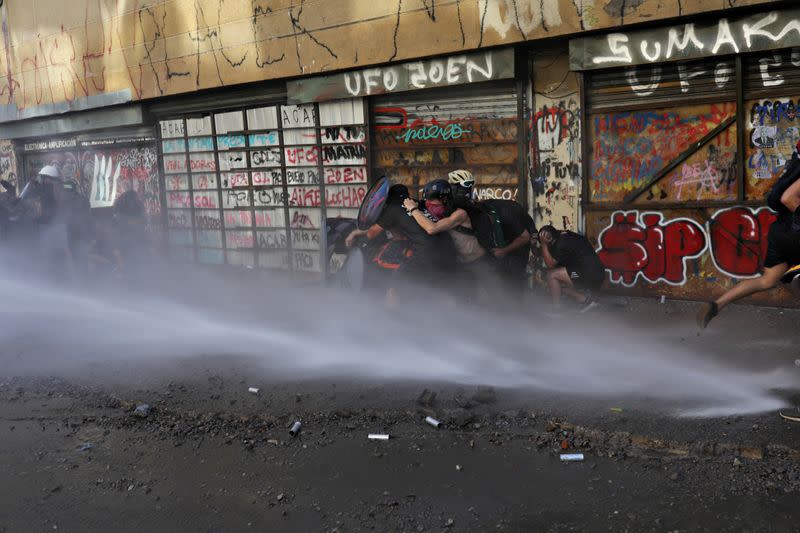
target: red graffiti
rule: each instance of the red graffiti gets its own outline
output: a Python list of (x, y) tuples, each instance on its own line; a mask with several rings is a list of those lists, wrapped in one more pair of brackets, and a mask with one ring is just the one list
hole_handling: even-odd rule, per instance
[(611, 274), (611, 281), (632, 287), (640, 276), (652, 283), (662, 281), (671, 285), (683, 285), (687, 278), (687, 260), (698, 257), (703, 254), (707, 247), (707, 240), (702, 226), (693, 220), (682, 218), (672, 220), (665, 224), (661, 213), (640, 213), (634, 212), (616, 212), (611, 216), (612, 224), (599, 234), (600, 249), (598, 253), (602, 261)]
[(718, 211), (709, 223), (709, 230), (713, 260), (717, 268), (724, 273), (733, 277), (751, 277), (757, 274), (763, 265), (763, 260), (766, 256), (769, 228), (776, 219), (776, 214), (767, 208), (761, 208), (755, 211), (744, 207), (735, 207)]

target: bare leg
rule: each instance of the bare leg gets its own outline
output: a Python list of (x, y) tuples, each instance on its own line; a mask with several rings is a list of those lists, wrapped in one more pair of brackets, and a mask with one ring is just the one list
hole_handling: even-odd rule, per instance
[(569, 285), (563, 287), (563, 291), (566, 295), (570, 297), (577, 303), (582, 304), (587, 302), (587, 296), (575, 289), (571, 281)]
[(554, 308), (560, 308), (561, 300), (561, 282), (558, 274), (562, 271), (566, 274), (564, 267), (548, 271), (547, 276), (547, 282)]
[(387, 289), (386, 295), (385, 302), (386, 307), (391, 308), (396, 308), (398, 303), (397, 291), (394, 287)]
[(773, 267), (767, 268), (762, 275), (757, 278), (746, 280), (741, 282), (736, 285), (714, 301), (703, 305), (698, 312), (696, 317), (698, 326), (703, 329), (707, 326), (710, 321), (717, 315), (720, 310), (731, 303), (756, 293), (768, 290), (773, 288), (779, 283), (782, 276), (788, 269), (788, 263), (783, 263)]
[(788, 270), (788, 263), (782, 263), (782, 264), (766, 269), (762, 275), (757, 278), (746, 280), (739, 283), (718, 298), (715, 302), (720, 310), (729, 304), (733, 302), (759, 292), (765, 291), (774, 288), (779, 282), (784, 273)]
[(562, 292), (574, 300), (578, 303), (584, 303), (586, 299), (585, 295), (576, 290), (568, 273), (564, 267), (560, 267), (555, 269), (550, 270), (547, 275), (547, 280), (553, 301), (554, 307), (560, 307)]

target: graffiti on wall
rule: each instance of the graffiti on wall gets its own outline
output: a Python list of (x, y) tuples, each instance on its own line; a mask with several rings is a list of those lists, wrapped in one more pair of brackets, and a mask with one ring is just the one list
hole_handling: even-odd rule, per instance
[(681, 285), (687, 282), (688, 270), (688, 261), (701, 256), (707, 249), (707, 239), (702, 226), (693, 220), (686, 218), (677, 218), (666, 221), (663, 214), (659, 212), (619, 212), (612, 214), (611, 224), (601, 232), (598, 238), (599, 245), (598, 254), (610, 274), (611, 282), (630, 287), (634, 285), (641, 279), (650, 283), (664, 282), (670, 285)]
[(589, 37), (570, 42), (572, 67), (578, 70), (658, 63), (671, 60), (710, 57), (800, 46), (800, 33), (796, 32), (800, 24), (800, 9), (781, 11), (773, 11), (736, 19), (724, 17), (711, 24), (688, 23), (683, 25), (624, 33), (618, 32), (599, 37)]
[(543, 52), (534, 56), (534, 69), (539, 75), (534, 76), (533, 112), (530, 117), (530, 169), (532, 214), (538, 227), (546, 224), (569, 230), (579, 230), (582, 167), (581, 146), (582, 128), (577, 77), (569, 73), (565, 79), (561, 73), (567, 70), (568, 57), (563, 54)]
[(748, 103), (747, 128), (747, 136), (745, 148), (746, 174), (746, 193), (748, 198), (762, 198), (783, 171), (786, 162), (790, 160), (800, 137), (800, 116), (798, 116), (798, 107), (800, 99), (778, 98), (770, 100), (764, 99)]
[(161, 210), (157, 152), (154, 147), (145, 146), (141, 147), (88, 150), (81, 153), (81, 166), (84, 188), (93, 208), (113, 206), (114, 200), (125, 192), (131, 190), (135, 191), (144, 203), (148, 216), (154, 219), (160, 215)]
[[(39, 0), (31, 7), (30, 2), (5, 2), (2, 7), (5, 23), (0, 55), (5, 60), (0, 81), (0, 100), (8, 106), (0, 119), (10, 120), (77, 108), (93, 107), (255, 81), (291, 77), (451, 53), (622, 25), (720, 9), (718, 0), (695, 0), (690, 7), (674, 1), (663, 5), (651, 2), (621, 3), (617, 0), (461, 0), (447, 3), (438, 0), (370, 2), (343, 0), (334, 12), (317, 3), (300, 0), (287, 5), (266, 0), (220, 0), (181, 2), (162, 0), (132, 3), (115, 0)], [(362, 35), (371, 35), (370, 46), (363, 46)], [(766, 3), (770, 0), (749, 0), (749, 4)], [(437, 71), (427, 77), (448, 76)]]
[(6, 140), (0, 140), (0, 179), (5, 181), (14, 186), (18, 186), (17, 167), (16, 157), (13, 142)]
[(443, 178), (452, 170), (463, 168), (472, 172), (476, 180), (476, 192), (481, 199), (517, 199), (519, 184), (517, 118), (508, 111), (515, 112), (516, 106), (514, 100), (510, 106), (500, 96), (496, 103), (472, 112), (456, 99), (399, 105), (376, 106), (372, 111), (375, 157), (375, 176), (387, 175), (393, 182), (402, 183), (413, 189), (420, 188), (430, 181)]
[(712, 259), (717, 269), (729, 276), (735, 278), (745, 278), (757, 276), (762, 266), (767, 250), (767, 237), (770, 226), (776, 219), (776, 214), (766, 207), (755, 209), (740, 207), (719, 210), (708, 223), (708, 233), (710, 241)]
[(598, 235), (598, 254), (610, 274), (610, 281), (630, 288), (638, 283), (653, 284), (661, 282), (675, 286), (685, 285), (691, 276), (700, 277), (699, 261), (704, 255), (708, 255), (717, 272), (734, 279), (750, 278), (758, 275), (762, 268), (767, 249), (767, 234), (777, 215), (767, 208), (732, 207), (719, 210), (706, 223), (687, 217), (666, 218), (662, 212), (618, 211), (611, 215), (610, 222)]
[[(692, 144), (702, 139), (723, 122), (735, 114), (735, 104), (711, 104), (681, 108), (600, 114), (593, 116), (591, 136), (592, 152), (590, 193), (592, 201), (620, 201), (629, 193), (654, 177), (672, 161), (688, 150)], [(647, 199), (682, 201), (689, 199), (731, 199), (735, 193), (736, 165), (736, 125), (731, 125), (669, 175), (664, 177)]]

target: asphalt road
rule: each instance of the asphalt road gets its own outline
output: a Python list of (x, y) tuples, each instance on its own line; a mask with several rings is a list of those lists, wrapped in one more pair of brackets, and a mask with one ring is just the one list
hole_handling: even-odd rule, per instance
[[(615, 393), (601, 386), (627, 374), (621, 366), (602, 374), (607, 339), (597, 339), (599, 366), (587, 377), (582, 366), (591, 363), (591, 350), (572, 360), (568, 349), (534, 368), (548, 376), (546, 387), (482, 385), (480, 376), (468, 380), (399, 376), (286, 376), (252, 354), (183, 353), (180, 357), (133, 359), (137, 345), (116, 348), (126, 356), (68, 364), (49, 343), (44, 353), (26, 349), (27, 337), (19, 337), (0, 353), (0, 501), (0, 532), (35, 531), (617, 531), (799, 531), (800, 425), (782, 420), (777, 412), (796, 413), (800, 386), (798, 311), (743, 307), (727, 309), (702, 335), (693, 327), (693, 304), (633, 300), (620, 307), (609, 301), (599, 315), (590, 318), (531, 316), (542, 333), (568, 321), (576, 336), (612, 322), (638, 334), (634, 345), (653, 366), (652, 395), (634, 387)], [(763, 412), (734, 412), (702, 418), (679, 416), (709, 402), (683, 398), (683, 389), (694, 393), (693, 375), (707, 384), (710, 398), (736, 386), (777, 403)], [(675, 367), (669, 360), (672, 348), (691, 361)], [(637, 352), (608, 362), (635, 367)], [(582, 462), (561, 462), (561, 453), (584, 453)], [(135, 416), (133, 409), (145, 402), (153, 407), (146, 417)], [(287, 431), (295, 420), (303, 420), (303, 430), (294, 438)], [(368, 440), (369, 433), (390, 434), (388, 441)], [(568, 366), (551, 376), (546, 369), (561, 362)], [(428, 415), (443, 423), (437, 429), (422, 421)]]

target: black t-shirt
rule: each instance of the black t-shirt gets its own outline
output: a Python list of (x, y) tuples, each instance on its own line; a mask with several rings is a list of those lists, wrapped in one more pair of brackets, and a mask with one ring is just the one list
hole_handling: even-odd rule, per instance
[(455, 260), (455, 249), (450, 236), (447, 232), (430, 235), (410, 216), (402, 206), (393, 204), (386, 206), (378, 221), (379, 225), (386, 230), (405, 238), (411, 243), (414, 251), (414, 261), (435, 263), (439, 265)]
[[(510, 244), (526, 230), (531, 231), (533, 227), (533, 221), (521, 204), (511, 200), (498, 200), (485, 200), (482, 203), (493, 208), (499, 217), (504, 237), (506, 241), (506, 246)], [(528, 244), (514, 251), (509, 255), (522, 256), (527, 260), (530, 248)]]
[(551, 246), (550, 250), (553, 257), (560, 265), (565, 267), (569, 271), (574, 271), (582, 273), (594, 272), (598, 271), (602, 272), (604, 267), (597, 254), (586, 237), (570, 231), (563, 231), (559, 235), (556, 241)]
[(800, 179), (800, 157), (795, 153), (785, 167), (784, 173), (781, 176), (775, 183), (766, 198), (767, 205), (779, 214), (776, 223), (785, 223), (791, 214), (781, 201), (781, 197), (786, 190), (798, 179)]

